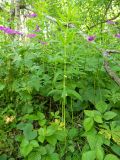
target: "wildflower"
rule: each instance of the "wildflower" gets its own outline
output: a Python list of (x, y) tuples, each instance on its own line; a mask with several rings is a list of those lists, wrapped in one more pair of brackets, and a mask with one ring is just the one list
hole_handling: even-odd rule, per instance
[(120, 38), (120, 34), (116, 34), (115, 37)]
[(29, 38), (33, 38), (37, 36), (36, 34), (28, 34), (27, 37)]
[(0, 30), (3, 31), (8, 34), (12, 35), (19, 34), (17, 35), (21, 35), (24, 34), (20, 32), (12, 29), (8, 27), (0, 26)]
[(35, 32), (40, 32), (41, 30), (39, 26), (37, 24), (36, 27)]
[(111, 20), (107, 20), (106, 23), (109, 24), (115, 24), (115, 22)]
[(95, 40), (95, 36), (88, 36), (87, 40), (90, 41), (90, 42)]
[(5, 33), (10, 34), (16, 34), (16, 31), (10, 28), (5, 28), (4, 31)]
[(48, 45), (48, 43), (43, 41), (39, 41), (39, 43), (41, 43), (43, 45)]
[(18, 31), (15, 31), (15, 34), (22, 35), (24, 34)]
[(6, 124), (8, 124), (14, 121), (15, 120), (15, 116), (5, 116), (5, 118), (4, 119)]
[(7, 28), (3, 26), (0, 26), (0, 30), (3, 31)]
[(27, 17), (32, 18), (37, 16), (37, 14), (35, 13), (31, 13), (33, 14), (24, 15)]

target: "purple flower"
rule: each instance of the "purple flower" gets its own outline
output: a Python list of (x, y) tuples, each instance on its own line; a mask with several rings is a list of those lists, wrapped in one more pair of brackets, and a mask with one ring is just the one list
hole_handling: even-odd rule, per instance
[(116, 34), (115, 37), (120, 38), (120, 34)]
[(19, 35), (23, 35), (24, 34), (18, 31), (15, 31), (15, 34)]
[(3, 26), (0, 26), (0, 30), (3, 31), (7, 28)]
[(111, 20), (107, 20), (106, 23), (109, 24), (115, 24), (115, 22)]
[(37, 36), (36, 34), (27, 34), (28, 39), (29, 38), (33, 38)]
[(10, 28), (5, 28), (4, 31), (5, 33), (10, 34), (16, 34), (16, 31)]
[(0, 26), (0, 30), (3, 31), (8, 34), (12, 35), (16, 34), (21, 35), (24, 34), (18, 31), (16, 31), (8, 27)]
[(90, 41), (90, 42), (95, 40), (95, 36), (88, 36), (87, 40)]
[(43, 45), (48, 45), (48, 43), (40, 40), (38, 42), (42, 44)]
[(37, 25), (36, 24), (36, 29), (33, 31), (38, 32), (42, 31), (41, 30), (39, 26)]
[(33, 14), (24, 15), (27, 17), (32, 18), (37, 16), (37, 14), (35, 13), (31, 13)]

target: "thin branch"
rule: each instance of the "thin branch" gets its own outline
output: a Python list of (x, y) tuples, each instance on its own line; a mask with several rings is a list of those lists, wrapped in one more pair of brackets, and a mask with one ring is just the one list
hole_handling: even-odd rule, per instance
[(107, 5), (104, 15), (106, 16), (108, 11), (110, 8), (113, 1), (114, 0), (110, 0), (110, 1)]
[(100, 22), (96, 24), (91, 26), (90, 28), (89, 26), (89, 30), (99, 25), (107, 22), (107, 21), (111, 21), (117, 19), (120, 15), (120, 11), (117, 15), (111, 18)]

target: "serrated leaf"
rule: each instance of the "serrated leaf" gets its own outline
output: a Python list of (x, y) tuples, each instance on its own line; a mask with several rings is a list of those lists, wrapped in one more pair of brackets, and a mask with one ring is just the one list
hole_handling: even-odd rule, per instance
[(45, 139), (45, 136), (43, 135), (42, 135), (38, 136), (38, 138), (39, 142), (43, 143)]
[(96, 150), (96, 159), (99, 160), (103, 160), (104, 158), (104, 151), (102, 147), (97, 147)]
[(36, 151), (37, 152), (33, 151), (35, 152), (31, 152), (28, 157), (28, 160), (41, 160), (41, 153)]
[(51, 145), (52, 144), (47, 144), (45, 147), (48, 154), (50, 154), (54, 152), (55, 150), (55, 146)]
[(67, 135), (65, 130), (57, 130), (55, 133), (55, 135), (56, 139), (60, 141), (64, 141)]
[(114, 143), (111, 147), (112, 151), (119, 156), (120, 156), (120, 146), (119, 146), (115, 144)]
[(96, 134), (88, 134), (87, 136), (87, 140), (92, 151), (93, 148), (94, 149), (95, 149), (96, 143)]
[(46, 123), (46, 119), (42, 119), (44, 120), (39, 120), (38, 122), (40, 126), (44, 126)]
[(59, 157), (60, 156), (56, 153), (51, 153), (53, 154), (48, 155), (46, 159), (47, 160), (60, 160)]
[(67, 89), (67, 92), (68, 96), (72, 97), (76, 99), (82, 100), (82, 99), (79, 93), (78, 94), (75, 90), (69, 89)]
[(118, 115), (114, 112), (110, 111), (106, 112), (105, 113), (103, 116), (104, 119), (106, 120), (110, 120), (116, 117)]
[(112, 154), (108, 154), (108, 156), (107, 154), (104, 160), (120, 160), (117, 158), (118, 157)]
[(103, 123), (102, 116), (100, 115), (94, 115), (94, 121), (98, 123)]
[(46, 134), (46, 128), (40, 128), (38, 131), (39, 137), (38, 135), (38, 139), (42, 144), (44, 142)]
[(83, 123), (85, 130), (88, 131), (91, 129), (92, 129), (93, 125), (94, 125), (94, 121), (93, 118), (86, 118)]
[(56, 132), (56, 128), (53, 126), (48, 126), (46, 132), (46, 136), (50, 136), (54, 134)]
[(57, 141), (57, 139), (55, 135), (51, 135), (53, 136), (46, 137), (47, 142), (52, 145), (56, 145)]
[(95, 105), (96, 109), (102, 113), (103, 113), (107, 110), (108, 106), (105, 102), (100, 102)]
[(33, 125), (31, 124), (27, 124), (24, 129), (23, 132), (24, 135), (27, 140), (31, 140), (36, 138), (37, 136), (37, 131), (35, 130), (33, 130)]
[(89, 117), (94, 117), (94, 111), (88, 110), (84, 110), (85, 115)]
[(21, 154), (25, 157), (33, 150), (33, 146), (29, 144), (25, 146), (20, 148), (20, 150)]
[(70, 129), (68, 133), (68, 136), (72, 139), (78, 135), (78, 131), (76, 127), (75, 129), (74, 127)]
[(95, 151), (91, 151), (93, 150), (89, 151), (88, 151), (82, 154), (82, 160), (95, 160), (96, 156), (96, 155)]
[(31, 142), (30, 140), (30, 145), (32, 145), (34, 147), (39, 147), (39, 145), (37, 141), (36, 140), (32, 140)]
[(38, 150), (41, 154), (41, 155), (45, 155), (47, 152), (46, 147), (44, 146), (40, 146)]

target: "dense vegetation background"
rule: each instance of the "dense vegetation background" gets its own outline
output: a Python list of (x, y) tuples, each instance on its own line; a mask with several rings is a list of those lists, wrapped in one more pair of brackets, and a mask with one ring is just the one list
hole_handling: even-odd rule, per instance
[(0, 3), (0, 160), (120, 160), (120, 1), (118, 0), (40, 0), (1, 0)]

